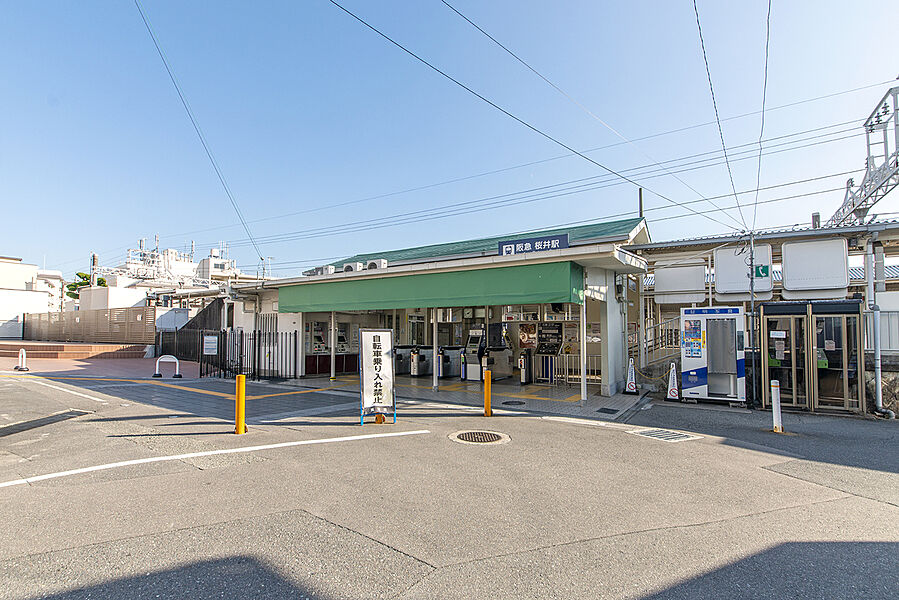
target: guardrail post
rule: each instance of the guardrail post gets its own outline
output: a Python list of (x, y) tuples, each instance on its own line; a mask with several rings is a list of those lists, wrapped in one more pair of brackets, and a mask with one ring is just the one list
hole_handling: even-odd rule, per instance
[(235, 434), (243, 434), (247, 432), (247, 428), (245, 422), (245, 384), (246, 376), (241, 374), (236, 376), (236, 390), (235, 399), (236, 403), (235, 410)]
[(484, 416), (488, 417), (492, 416), (491, 396), (492, 394), (492, 374), (490, 370), (484, 370)]
[(780, 391), (780, 385), (778, 380), (770, 380), (773, 422), (773, 431), (776, 433), (783, 433)]

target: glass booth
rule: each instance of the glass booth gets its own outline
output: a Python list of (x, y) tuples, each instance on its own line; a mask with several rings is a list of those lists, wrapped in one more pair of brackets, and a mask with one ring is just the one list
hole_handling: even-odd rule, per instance
[(808, 301), (764, 303), (760, 305), (761, 332), (760, 339), (762, 375), (761, 380), (763, 407), (769, 407), (771, 402), (770, 382), (775, 379), (780, 383), (781, 406), (814, 411), (838, 410), (864, 413), (865, 397), (864, 380), (863, 305), (860, 300), (836, 301)]

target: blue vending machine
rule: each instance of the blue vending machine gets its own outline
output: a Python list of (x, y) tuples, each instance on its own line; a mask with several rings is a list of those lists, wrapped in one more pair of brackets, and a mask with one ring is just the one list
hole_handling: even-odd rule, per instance
[(681, 380), (682, 394), (685, 399), (704, 399), (734, 402), (745, 402), (745, 318), (741, 308), (731, 307), (706, 307), (702, 308), (682, 308), (680, 321), (681, 337)]

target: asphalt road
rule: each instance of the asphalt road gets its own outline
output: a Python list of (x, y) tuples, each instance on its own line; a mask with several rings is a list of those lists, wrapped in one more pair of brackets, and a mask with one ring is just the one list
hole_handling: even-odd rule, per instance
[[(123, 388), (0, 377), (0, 483), (92, 466), (178, 455), (177, 459), (134, 463), (0, 488), (0, 598), (734, 598), (895, 598), (899, 583), (899, 426), (894, 422), (787, 415), (788, 437), (765, 432), (766, 414), (653, 404), (633, 416), (629, 425), (513, 415), (484, 418), (469, 410), (426, 404), (402, 407), (398, 424), (359, 426), (344, 396), (312, 393), (296, 397), (295, 409), (309, 405), (311, 414), (253, 426), (249, 434), (237, 437), (228, 421), (140, 401), (159, 391), (137, 383)], [(486, 446), (457, 444), (448, 435), (467, 428), (497, 430), (512, 438), (507, 444)], [(6, 435), (2, 425), (38, 418), (69, 409), (87, 410), (89, 414)], [(674, 428), (697, 433), (701, 438), (672, 443), (631, 434), (638, 426)], [(326, 439), (397, 432), (411, 435), (317, 442)], [(229, 453), (219, 451), (295, 442), (316, 442)], [(181, 390), (187, 400), (202, 405), (211, 395)]]

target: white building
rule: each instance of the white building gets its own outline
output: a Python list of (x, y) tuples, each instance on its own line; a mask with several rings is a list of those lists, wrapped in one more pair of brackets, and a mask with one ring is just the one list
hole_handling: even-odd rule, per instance
[(37, 265), (25, 263), (19, 258), (5, 257), (0, 256), (0, 338), (20, 338), (22, 334), (23, 318), (24, 313), (60, 311), (65, 297), (64, 281), (60, 271), (38, 269)]

